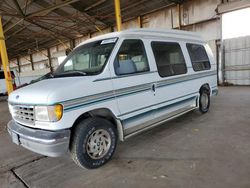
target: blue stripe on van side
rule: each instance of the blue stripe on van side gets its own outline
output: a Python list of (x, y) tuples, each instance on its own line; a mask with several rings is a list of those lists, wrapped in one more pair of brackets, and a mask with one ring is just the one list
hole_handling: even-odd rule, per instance
[(128, 93), (117, 95), (116, 95), (106, 98), (93, 101), (84, 103), (79, 105), (74, 106), (67, 108), (64, 109), (65, 112), (70, 111), (81, 108), (84, 106), (87, 106), (91, 104), (99, 103), (104, 101), (113, 99), (119, 97), (121, 97), (129, 95), (138, 93), (143, 92), (148, 90), (150, 89), (145, 89), (141, 90)]
[(142, 75), (155, 73), (159, 71), (151, 71), (149, 72), (140, 72), (132, 74), (121, 75), (113, 77), (109, 77), (97, 79), (92, 82), (106, 81), (104, 80), (118, 79), (128, 77), (134, 76), (138, 76)]

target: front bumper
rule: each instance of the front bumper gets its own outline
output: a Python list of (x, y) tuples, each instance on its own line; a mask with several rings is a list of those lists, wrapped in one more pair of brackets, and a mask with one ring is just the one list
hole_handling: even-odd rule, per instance
[(41, 130), (25, 127), (17, 123), (13, 120), (12, 120), (7, 124), (8, 131), (11, 136), (12, 140), (15, 144), (20, 145), (32, 151), (43, 155), (52, 157), (56, 157), (60, 156), (64, 154), (68, 151), (70, 139), (70, 131), (69, 129), (56, 131), (51, 131)]

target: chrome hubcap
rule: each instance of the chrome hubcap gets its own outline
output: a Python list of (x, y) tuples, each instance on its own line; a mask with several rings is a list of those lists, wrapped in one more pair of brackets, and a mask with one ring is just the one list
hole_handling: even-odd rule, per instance
[(109, 133), (105, 130), (103, 129), (99, 129), (95, 131), (89, 136), (86, 147), (86, 149), (89, 156), (93, 159), (99, 159), (106, 155), (106, 154), (109, 150), (111, 143), (111, 137)]
[(208, 99), (209, 101), (208, 96), (206, 93), (202, 93), (201, 97), (201, 101), (202, 109), (206, 109), (208, 105)]

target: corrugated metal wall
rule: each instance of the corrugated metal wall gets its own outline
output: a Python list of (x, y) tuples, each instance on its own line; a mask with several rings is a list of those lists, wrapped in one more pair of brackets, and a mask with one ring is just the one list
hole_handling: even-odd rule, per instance
[(224, 60), (225, 64), (224, 81), (231, 84), (238, 85), (250, 85), (250, 36), (246, 36), (248, 37), (244, 37), (229, 39), (224, 40)]

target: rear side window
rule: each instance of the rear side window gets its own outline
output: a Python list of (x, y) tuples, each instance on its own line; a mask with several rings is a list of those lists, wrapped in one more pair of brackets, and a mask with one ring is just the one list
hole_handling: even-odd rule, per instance
[(118, 75), (122, 75), (131, 74), (149, 71), (149, 67), (147, 58), (143, 42), (140, 40), (130, 39), (126, 39), (128, 40), (124, 40), (121, 46), (117, 55), (114, 63), (115, 73)]
[(191, 60), (194, 71), (196, 71), (209, 70), (211, 66), (210, 65), (209, 59), (207, 55), (206, 51), (203, 45), (196, 44), (192, 44), (188, 43), (189, 44), (186, 44)]
[(184, 57), (180, 46), (178, 43), (170, 42), (152, 42), (151, 44), (154, 55), (158, 70), (159, 74), (161, 77), (165, 77), (183, 74), (187, 73), (187, 69)]

